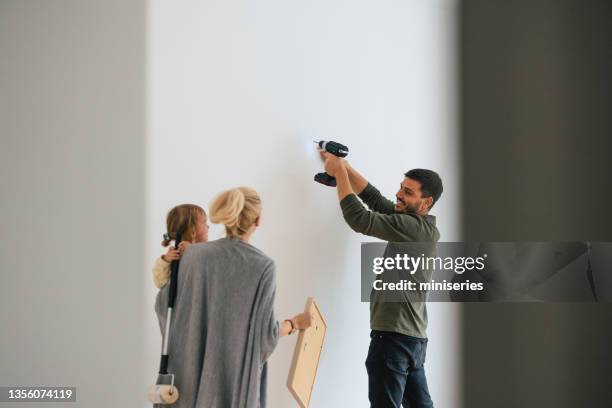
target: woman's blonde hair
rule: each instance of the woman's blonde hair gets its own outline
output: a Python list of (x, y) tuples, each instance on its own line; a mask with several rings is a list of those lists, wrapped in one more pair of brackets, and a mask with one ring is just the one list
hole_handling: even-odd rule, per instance
[(167, 247), (172, 240), (176, 240), (177, 235), (182, 235), (183, 240), (191, 240), (191, 234), (196, 231), (197, 227), (198, 216), (205, 216), (206, 214), (202, 208), (193, 204), (182, 204), (173, 208), (168, 212), (166, 220), (167, 227), (167, 231), (162, 242), (162, 247)]
[(213, 223), (225, 225), (228, 236), (237, 237), (243, 236), (256, 221), (261, 213), (261, 201), (259, 195), (254, 189), (247, 187), (238, 187), (220, 193), (213, 201), (210, 208), (210, 219)]

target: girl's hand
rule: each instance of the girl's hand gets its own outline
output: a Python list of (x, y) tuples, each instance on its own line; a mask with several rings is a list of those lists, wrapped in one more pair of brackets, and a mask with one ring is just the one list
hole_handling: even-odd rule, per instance
[(181, 254), (180, 250), (175, 249), (174, 247), (170, 246), (166, 254), (162, 255), (162, 258), (164, 261), (169, 263), (175, 260), (179, 260), (181, 256)]
[(178, 251), (180, 252), (181, 256), (185, 251), (191, 244), (191, 242), (187, 241), (183, 241), (179, 244), (178, 249)]

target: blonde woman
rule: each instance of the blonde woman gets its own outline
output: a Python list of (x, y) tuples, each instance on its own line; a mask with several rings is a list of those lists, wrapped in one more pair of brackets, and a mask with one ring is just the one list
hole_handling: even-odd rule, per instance
[[(180, 399), (172, 406), (180, 408), (264, 408), (266, 404), (266, 361), (273, 351), (279, 338), (310, 326), (312, 317), (304, 312), (281, 322), (277, 321), (274, 312), (275, 282), (275, 266), (273, 260), (251, 244), (250, 239), (261, 223), (261, 200), (256, 191), (247, 187), (239, 187), (224, 192), (215, 198), (210, 209), (210, 221), (225, 225), (226, 237), (215, 241), (190, 245), (181, 258), (176, 301), (169, 344), (170, 363), (168, 369), (177, 376), (175, 381), (180, 393)], [(158, 294), (156, 307), (162, 333), (164, 329), (168, 284)]]

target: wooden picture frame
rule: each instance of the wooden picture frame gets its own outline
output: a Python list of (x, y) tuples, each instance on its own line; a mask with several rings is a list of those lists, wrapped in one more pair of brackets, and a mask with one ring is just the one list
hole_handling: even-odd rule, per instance
[(310, 296), (306, 302), (305, 312), (309, 311), (313, 316), (312, 326), (307, 329), (301, 330), (298, 336), (287, 381), (287, 386), (301, 408), (307, 408), (309, 405), (315, 380), (327, 328), (327, 324), (315, 300)]

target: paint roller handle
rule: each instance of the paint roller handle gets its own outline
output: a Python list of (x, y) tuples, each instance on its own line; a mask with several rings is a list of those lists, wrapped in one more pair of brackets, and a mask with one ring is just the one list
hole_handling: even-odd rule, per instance
[[(180, 260), (173, 260), (170, 265), (171, 271), (171, 275), (169, 291), (168, 306), (169, 307), (173, 308), (174, 306), (176, 296), (178, 280), (178, 273)], [(182, 240), (181, 234), (177, 234), (175, 241), (175, 247), (178, 248)]]

